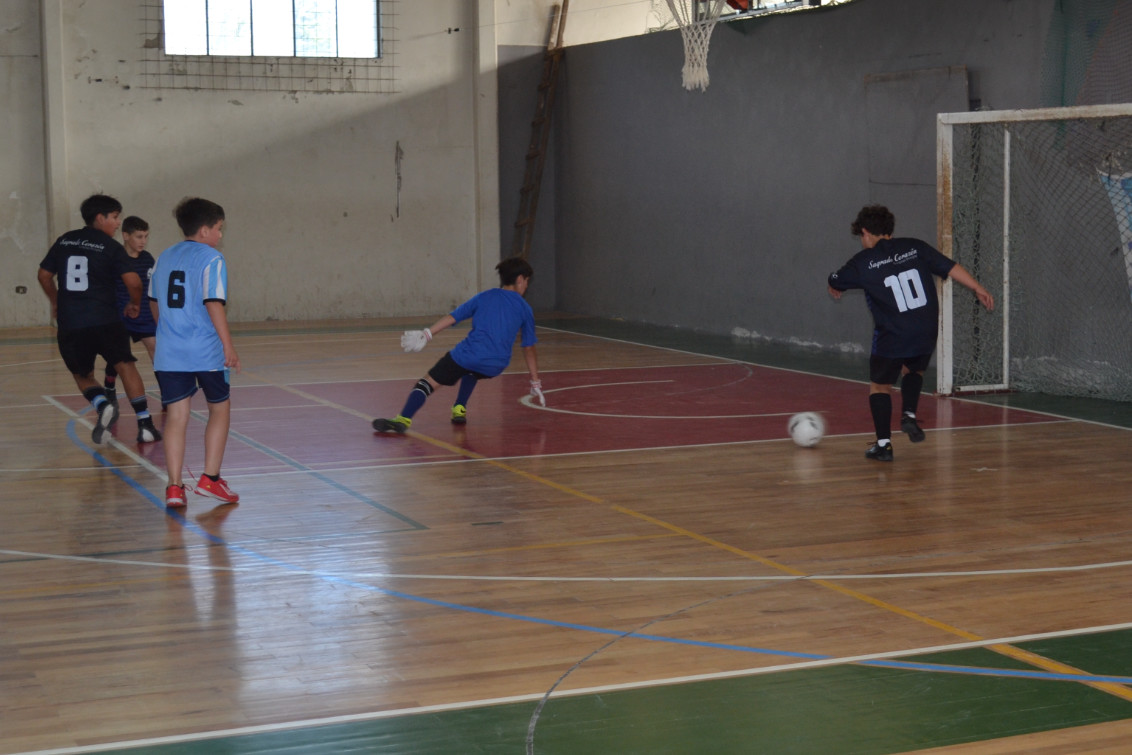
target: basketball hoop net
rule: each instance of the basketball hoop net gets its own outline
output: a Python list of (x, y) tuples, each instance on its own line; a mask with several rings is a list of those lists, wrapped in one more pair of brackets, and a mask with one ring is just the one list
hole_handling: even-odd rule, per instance
[(725, 5), (727, 0), (667, 0), (668, 5), (681, 31), (685, 54), (685, 63), (682, 70), (683, 86), (690, 91), (698, 88), (702, 91), (706, 89), (709, 83), (709, 75), (707, 67), (707, 59), (711, 35)]

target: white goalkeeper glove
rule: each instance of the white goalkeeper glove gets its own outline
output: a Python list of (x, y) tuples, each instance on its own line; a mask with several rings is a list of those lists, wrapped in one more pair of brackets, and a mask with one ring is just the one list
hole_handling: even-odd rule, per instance
[(540, 380), (533, 380), (530, 382), (531, 388), (530, 395), (537, 399), (541, 406), (546, 407), (546, 402), (544, 394), (542, 390), (542, 385)]
[(432, 333), (428, 327), (423, 330), (411, 331), (405, 331), (401, 338), (401, 346), (405, 352), (418, 352), (424, 349), (426, 345), (432, 338)]

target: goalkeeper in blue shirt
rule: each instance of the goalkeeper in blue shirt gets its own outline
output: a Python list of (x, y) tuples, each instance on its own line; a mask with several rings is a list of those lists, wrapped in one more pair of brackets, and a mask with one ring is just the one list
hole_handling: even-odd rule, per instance
[(512, 256), (496, 265), (501, 287), (481, 292), (435, 322), (431, 327), (418, 331), (405, 331), (400, 343), (406, 352), (420, 352), (437, 332), (472, 317), (472, 328), (469, 335), (443, 356), (415, 386), (409, 395), (399, 415), (391, 419), (379, 418), (372, 422), (375, 431), (385, 433), (403, 433), (411, 426), (412, 418), (438, 386), (460, 384), (451, 415), (453, 424), (466, 424), (468, 401), (479, 380), (498, 376), (509, 365), (515, 336), (521, 333), (521, 343), (530, 378), (531, 394), (545, 407), (537, 365), (535, 323), (532, 309), (523, 298), (533, 274), (532, 266), (524, 259)]

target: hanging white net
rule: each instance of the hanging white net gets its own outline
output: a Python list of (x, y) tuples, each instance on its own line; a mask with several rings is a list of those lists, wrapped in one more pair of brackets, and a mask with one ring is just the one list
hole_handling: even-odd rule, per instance
[(707, 60), (711, 36), (727, 0), (667, 0), (668, 5), (681, 31), (685, 55), (685, 63), (682, 70), (683, 86), (690, 91), (695, 89), (706, 90), (709, 83)]

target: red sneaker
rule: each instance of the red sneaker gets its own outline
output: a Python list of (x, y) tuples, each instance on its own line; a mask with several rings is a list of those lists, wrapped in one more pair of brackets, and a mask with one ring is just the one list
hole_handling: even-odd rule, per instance
[(185, 489), (184, 485), (171, 484), (167, 486), (165, 497), (166, 506), (171, 508), (182, 507), (186, 506), (185, 493)]
[(239, 501), (239, 495), (232, 491), (227, 482), (223, 478), (213, 481), (205, 475), (202, 475), (199, 480), (194, 491), (198, 494), (214, 498), (225, 503), (235, 503)]

